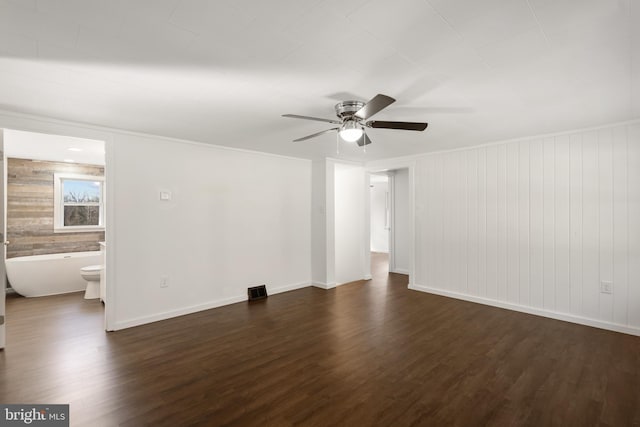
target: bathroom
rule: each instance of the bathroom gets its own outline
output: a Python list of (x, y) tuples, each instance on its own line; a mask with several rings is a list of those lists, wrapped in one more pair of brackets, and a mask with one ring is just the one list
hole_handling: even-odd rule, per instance
[(37, 302), (39, 311), (47, 310), (47, 303), (58, 306), (68, 304), (103, 318), (106, 299), (104, 266), (106, 259), (105, 224), (105, 149), (103, 141), (57, 135), (3, 129), (4, 161), (4, 221), (5, 249), (7, 324), (12, 322), (12, 313)]

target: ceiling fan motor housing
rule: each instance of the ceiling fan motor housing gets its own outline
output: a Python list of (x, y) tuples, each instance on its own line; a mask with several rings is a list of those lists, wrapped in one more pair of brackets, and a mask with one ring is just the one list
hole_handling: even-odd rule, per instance
[(350, 118), (358, 111), (365, 106), (365, 103), (360, 101), (344, 101), (335, 105), (336, 115), (341, 119)]

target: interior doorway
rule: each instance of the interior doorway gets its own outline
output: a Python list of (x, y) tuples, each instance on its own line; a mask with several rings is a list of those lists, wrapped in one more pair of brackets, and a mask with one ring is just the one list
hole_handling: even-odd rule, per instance
[(369, 186), (370, 188), (370, 210), (371, 220), (370, 224), (371, 230), (370, 243), (371, 251), (379, 253), (389, 253), (390, 210), (390, 199), (389, 176), (386, 174), (371, 174)]
[[(104, 273), (106, 262), (106, 242), (105, 141), (21, 130), (3, 128), (2, 132), (4, 153), (2, 164), (2, 227), (3, 252), (0, 262), (7, 273), (9, 288), (4, 282), (0, 310), (6, 309), (8, 322), (14, 331), (21, 318), (37, 313), (44, 328), (59, 307), (65, 313), (78, 313), (77, 323), (89, 324), (83, 316), (90, 315), (105, 328), (107, 317)], [(4, 334), (0, 330), (0, 341), (4, 341)]]
[(410, 244), (411, 236), (409, 168), (399, 168), (382, 172), (370, 173), (369, 177), (370, 217), (370, 247), (372, 259), (372, 268), (380, 269), (386, 266), (388, 273), (410, 275), (411, 248)]

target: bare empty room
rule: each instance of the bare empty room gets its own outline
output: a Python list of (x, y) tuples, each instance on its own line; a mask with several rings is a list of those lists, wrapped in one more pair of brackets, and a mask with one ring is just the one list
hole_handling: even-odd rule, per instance
[(640, 2), (636, 0), (354, 0), (245, 1), (217, 0), (0, 0), (0, 227), (4, 289), (0, 297), (0, 425), (143, 426), (640, 426)]

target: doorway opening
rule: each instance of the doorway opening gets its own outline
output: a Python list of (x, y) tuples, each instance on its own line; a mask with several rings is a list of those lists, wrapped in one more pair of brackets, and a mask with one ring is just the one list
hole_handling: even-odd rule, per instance
[(4, 210), (2, 214), (3, 254), (1, 260), (9, 281), (2, 281), (3, 304), (10, 327), (47, 328), (48, 317), (72, 316), (72, 324), (106, 329), (106, 282), (105, 278), (106, 254), (106, 242), (105, 141), (8, 129), (2, 129), (2, 141), (4, 146), (2, 199)]
[(410, 275), (410, 231), (411, 227), (410, 220), (409, 168), (401, 168), (382, 172), (370, 173), (369, 178), (370, 214), (370, 243), (372, 275), (389, 274), (387, 273)]
[(389, 250), (390, 236), (391, 206), (389, 180), (389, 175), (386, 173), (375, 173), (370, 175), (369, 186), (370, 208), (370, 240), (371, 262), (371, 276), (387, 275), (389, 271)]

